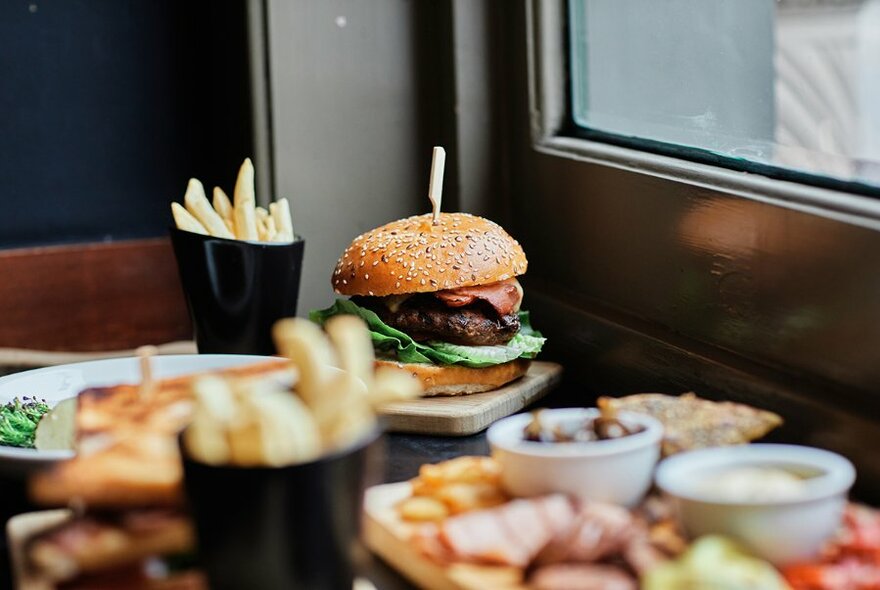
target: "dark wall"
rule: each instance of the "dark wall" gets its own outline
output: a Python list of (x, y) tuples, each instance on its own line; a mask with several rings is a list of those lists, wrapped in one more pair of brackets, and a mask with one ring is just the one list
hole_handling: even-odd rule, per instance
[(163, 235), (170, 220), (169, 201), (181, 199), (189, 176), (199, 177), (209, 188), (217, 183), (230, 190), (241, 159), (252, 154), (246, 17), (244, 1), (229, 2), (156, 0), (10, 0), (0, 3), (0, 208), (0, 247)]

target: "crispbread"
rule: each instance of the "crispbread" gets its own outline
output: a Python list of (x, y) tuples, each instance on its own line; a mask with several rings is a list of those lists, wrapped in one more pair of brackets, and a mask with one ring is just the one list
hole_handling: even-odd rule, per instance
[(762, 437), (783, 423), (782, 418), (773, 412), (757, 409), (747, 405), (733, 402), (716, 402), (700, 398), (691, 392), (676, 396), (654, 393), (637, 394), (619, 398), (601, 397), (598, 401), (598, 406), (603, 409), (609, 408), (618, 411), (631, 411), (650, 415), (660, 421), (664, 427), (663, 452), (665, 456), (698, 448), (744, 444)]

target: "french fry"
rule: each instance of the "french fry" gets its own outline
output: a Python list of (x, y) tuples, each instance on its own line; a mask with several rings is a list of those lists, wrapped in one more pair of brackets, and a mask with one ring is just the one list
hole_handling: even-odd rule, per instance
[(323, 385), (327, 378), (328, 368), (335, 364), (335, 355), (329, 341), (318, 326), (307, 320), (300, 318), (288, 318), (277, 321), (273, 329), (273, 339), (279, 352), (291, 359), (300, 372), (300, 378), (297, 391), (309, 407), (313, 409), (319, 404)]
[(407, 521), (422, 522), (438, 521), (443, 520), (449, 516), (449, 510), (444, 503), (437, 499), (429, 497), (419, 496), (414, 496), (405, 500), (398, 506), (398, 510), (402, 518)]
[(200, 461), (210, 464), (223, 464), (231, 459), (231, 448), (226, 435), (229, 425), (236, 419), (236, 406), (232, 391), (226, 381), (218, 377), (206, 376), (195, 381), (193, 387), (196, 403), (196, 410), (192, 423), (184, 432), (184, 442), (190, 455)]
[(246, 158), (240, 169), (234, 190), (234, 197), (233, 216), (236, 238), (244, 240), (258, 240), (255, 209), (256, 205), (254, 186), (254, 169), (250, 158)]
[(415, 398), (420, 396), (424, 390), (422, 382), (407, 371), (384, 366), (376, 369), (369, 393), (369, 402), (375, 407), (385, 403)]
[(205, 194), (202, 183), (194, 178), (190, 178), (184, 200), (186, 208), (207, 230), (212, 236), (234, 239), (233, 234), (229, 231), (222, 218), (212, 207)]
[(213, 465), (219, 465), (229, 462), (231, 455), (226, 429), (219, 424), (203, 414), (197, 413), (190, 424), (184, 432), (184, 443), (190, 456), (201, 462)]
[(365, 385), (355, 376), (346, 372), (340, 372), (324, 382), (320, 395), (314, 398), (310, 406), (324, 441), (328, 447), (338, 447), (359, 437), (375, 426), (374, 417), (367, 400)]
[(264, 242), (269, 241), (267, 235), (268, 237), (268, 230), (264, 222), (258, 219), (257, 219), (256, 223), (257, 231), (257, 237), (258, 241)]
[(486, 482), (479, 482), (475, 483), (452, 483), (442, 486), (432, 495), (447, 506), (452, 514), (458, 514), (464, 512), (492, 507), (504, 503), (507, 499), (498, 485)]
[[(213, 464), (258, 465), (277, 466), (312, 460), (323, 452), (346, 447), (364, 439), (379, 428), (374, 403), (411, 396), (420, 390), (420, 383), (404, 371), (386, 368), (373, 377), (374, 358), (367, 326), (355, 317), (341, 317), (327, 322), (327, 335), (315, 324), (299, 318), (280, 320), (272, 330), (278, 351), (289, 357), (298, 374), (295, 394), (289, 391), (290, 382), (273, 379), (239, 379), (208, 376), (198, 379), (193, 386), (197, 413), (183, 437), (192, 458)], [(468, 463), (441, 468), (435, 485), (428, 482), (430, 472), (422, 473), (422, 486), (434, 500), (413, 504), (410, 509), (412, 519), (432, 520), (441, 512), (490, 502), (489, 486), (475, 458)], [(466, 472), (476, 483), (449, 481), (454, 472)], [(453, 483), (460, 486), (441, 491)]]
[(267, 210), (261, 207), (256, 207), (255, 212), (258, 237), (260, 241), (270, 241), (269, 236), (269, 230), (267, 221), (271, 218)]
[(322, 433), (322, 438), (325, 442), (326, 448), (331, 449), (344, 448), (364, 438), (371, 432), (377, 429), (378, 425), (374, 414), (369, 411), (369, 407), (365, 405), (361, 408), (345, 409), (337, 415), (337, 419), (330, 424)]
[(275, 203), (270, 204), (270, 212), (275, 222), (275, 226), (277, 231), (276, 241), (294, 241), (294, 235), (288, 199), (285, 198), (275, 200)]
[(271, 216), (266, 218), (265, 222), (266, 234), (266, 241), (275, 241), (277, 231), (274, 222), (274, 220)]
[(264, 382), (239, 388), (241, 407), (241, 419), (234, 438), (241, 432), (244, 436), (243, 444), (236, 447), (237, 460), (266, 465), (280, 465), (308, 461), (318, 456), (321, 451), (321, 439), (313, 417), (302, 401), (271, 383)]
[(213, 206), (216, 211), (224, 220), (224, 221), (231, 222), (233, 217), (233, 207), (226, 193), (219, 187), (214, 187), (213, 192), (213, 201), (212, 199)]
[(208, 232), (195, 217), (194, 217), (183, 207), (177, 203), (171, 203), (172, 214), (177, 228), (181, 230), (199, 234), (208, 235)]
[(200, 413), (202, 413), (221, 426), (226, 427), (236, 419), (236, 403), (233, 391), (227, 381), (219, 377), (208, 375), (196, 380), (193, 385), (193, 391)]
[(342, 315), (331, 318), (325, 325), (325, 329), (329, 338), (337, 353), (340, 368), (363, 381), (369, 390), (372, 384), (375, 358), (372, 342), (366, 324), (358, 317), (351, 315)]

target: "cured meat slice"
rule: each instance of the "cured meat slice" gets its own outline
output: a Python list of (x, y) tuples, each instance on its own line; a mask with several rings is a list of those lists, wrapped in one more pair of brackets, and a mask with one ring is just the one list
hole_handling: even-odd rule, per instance
[[(449, 548), (457, 560), (464, 561), (525, 567), (550, 540), (561, 532), (561, 527), (571, 522), (575, 515), (574, 507), (567, 497), (560, 495), (553, 495), (537, 498), (515, 500), (497, 508), (471, 512), (447, 519), (439, 526), (439, 536), (444, 545)], [(546, 518), (546, 514), (553, 514), (553, 519)]]
[(436, 292), (435, 296), (450, 307), (460, 307), (472, 304), (475, 300), (482, 300), (492, 306), (501, 317), (519, 310), (519, 306), (522, 300), (523, 292), (521, 287), (516, 279), (507, 280), (485, 285), (450, 289)]
[(541, 552), (536, 561), (540, 564), (564, 562), (594, 562), (619, 553), (630, 539), (630, 531), (635, 521), (626, 509), (614, 505), (596, 502), (587, 502), (581, 508), (574, 521), (551, 541)]

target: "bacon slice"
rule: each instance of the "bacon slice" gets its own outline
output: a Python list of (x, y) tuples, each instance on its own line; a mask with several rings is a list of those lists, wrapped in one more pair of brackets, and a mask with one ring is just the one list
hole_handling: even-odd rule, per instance
[(541, 549), (575, 518), (575, 510), (570, 500), (562, 495), (551, 495), (538, 498), (515, 500), (496, 508), (471, 512), (447, 519), (439, 527), (439, 539), (459, 561), (526, 567)]
[(523, 291), (517, 280), (513, 278), (507, 280), (485, 285), (450, 289), (436, 292), (435, 296), (442, 301), (449, 307), (460, 307), (472, 304), (476, 300), (485, 301), (495, 309), (499, 315), (507, 315), (519, 310), (519, 306), (522, 300)]

